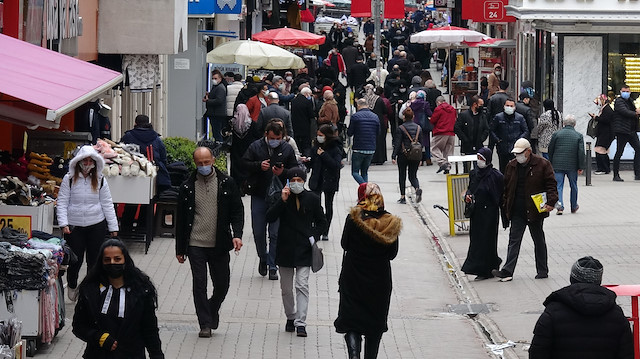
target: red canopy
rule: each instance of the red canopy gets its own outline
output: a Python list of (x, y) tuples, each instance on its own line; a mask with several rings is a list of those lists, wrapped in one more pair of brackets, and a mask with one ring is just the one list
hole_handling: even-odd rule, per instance
[(279, 46), (302, 47), (306, 47), (316, 45), (322, 45), (325, 41), (325, 37), (304, 31), (284, 27), (276, 29), (268, 30), (257, 33), (252, 36), (252, 39), (262, 42)]

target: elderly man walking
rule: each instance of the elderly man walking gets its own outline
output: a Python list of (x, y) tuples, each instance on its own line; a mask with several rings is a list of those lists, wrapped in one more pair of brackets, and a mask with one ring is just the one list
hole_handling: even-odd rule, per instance
[(357, 112), (351, 116), (350, 123), (347, 132), (348, 136), (353, 136), (352, 153), (352, 177), (360, 184), (368, 182), (368, 169), (370, 165), (376, 149), (376, 139), (380, 131), (381, 125), (378, 116), (370, 110), (365, 98), (356, 100)]
[(572, 115), (566, 115), (564, 123), (564, 128), (553, 134), (551, 140), (548, 150), (549, 159), (553, 167), (557, 184), (557, 188), (560, 204), (556, 214), (561, 215), (564, 209), (563, 202), (563, 188), (565, 175), (568, 178), (571, 190), (570, 199), (571, 209), (571, 213), (575, 213), (579, 208), (577, 201), (578, 193), (577, 180), (577, 176), (582, 173), (585, 166), (585, 154), (583, 136), (575, 130), (576, 118)]

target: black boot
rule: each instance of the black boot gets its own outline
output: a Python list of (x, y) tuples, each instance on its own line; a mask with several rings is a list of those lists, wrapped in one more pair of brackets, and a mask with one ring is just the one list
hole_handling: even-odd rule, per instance
[(381, 340), (382, 334), (371, 336), (365, 336), (365, 340), (364, 359), (376, 359), (378, 354), (379, 346)]
[(362, 337), (359, 333), (353, 332), (348, 332), (344, 336), (348, 351), (349, 359), (360, 359), (361, 347), (362, 341)]

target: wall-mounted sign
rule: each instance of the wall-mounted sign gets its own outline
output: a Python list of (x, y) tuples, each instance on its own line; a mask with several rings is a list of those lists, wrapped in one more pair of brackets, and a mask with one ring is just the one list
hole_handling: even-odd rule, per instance
[(240, 14), (242, 6), (242, 0), (216, 0), (215, 5), (215, 13), (220, 14)]
[(188, 15), (210, 15), (215, 13), (215, 0), (188, 0)]
[(505, 7), (508, 3), (508, 0), (463, 0), (462, 7), (462, 19), (468, 20), (472, 20), (475, 22), (515, 22), (515, 18), (511, 16), (507, 16)]

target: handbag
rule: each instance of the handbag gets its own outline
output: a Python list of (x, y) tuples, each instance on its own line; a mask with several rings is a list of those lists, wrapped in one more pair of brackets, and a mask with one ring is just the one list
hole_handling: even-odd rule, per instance
[(284, 187), (281, 181), (278, 176), (273, 175), (271, 183), (268, 188), (266, 197), (265, 199), (268, 206), (270, 207), (277, 202), (281, 195), (282, 190)]
[(471, 218), (473, 214), (475, 207), (475, 197), (472, 193), (471, 197), (471, 201), (469, 202), (465, 202), (464, 215), (465, 218)]
[(323, 268), (324, 262), (323, 252), (322, 248), (318, 247), (317, 243), (312, 244), (312, 264), (311, 268), (313, 273), (315, 273), (319, 271), (319, 270)]
[(598, 118), (596, 116), (592, 116), (588, 123), (586, 131), (586, 134), (591, 137), (594, 138), (596, 137), (597, 133)]

